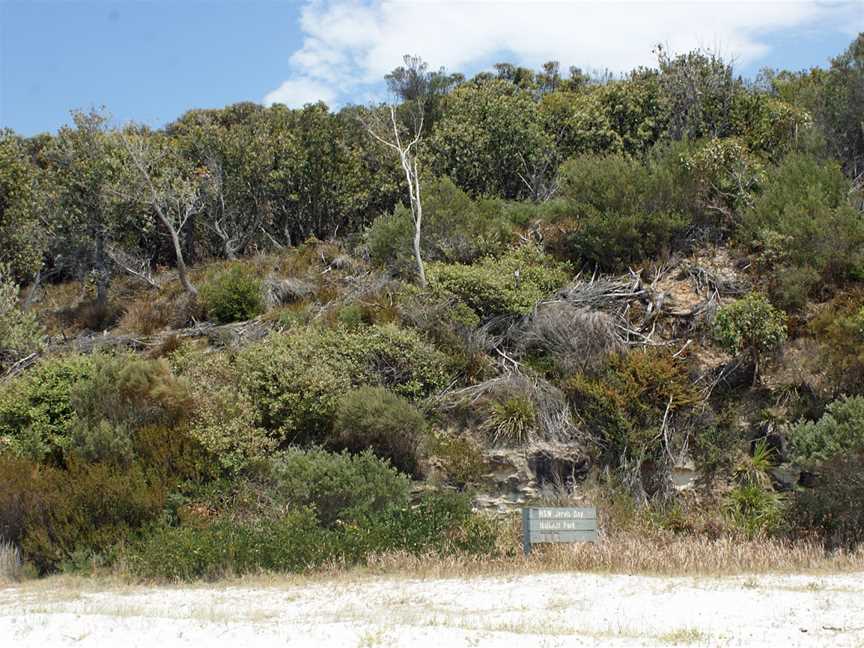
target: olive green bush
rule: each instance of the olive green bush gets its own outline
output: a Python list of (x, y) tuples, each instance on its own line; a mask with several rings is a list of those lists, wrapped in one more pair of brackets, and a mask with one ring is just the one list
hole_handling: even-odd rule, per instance
[(819, 466), (819, 475), (815, 487), (804, 489), (797, 493), (789, 517), (794, 527), (807, 536), (815, 531), (822, 539), (829, 549), (843, 548), (853, 549), (864, 542), (864, 452), (859, 451), (837, 454)]
[(396, 469), (419, 478), (418, 449), (428, 427), (423, 416), (408, 400), (393, 393), (383, 387), (361, 386), (345, 395), (340, 401), (336, 411), (330, 445), (353, 452), (359, 452), (369, 448), (376, 456), (389, 461)]
[(174, 369), (186, 382), (191, 392), (194, 404), (188, 420), (189, 434), (217, 457), (221, 467), (232, 473), (238, 473), (256, 460), (269, 456), (278, 445), (278, 440), (263, 427), (258, 409), (250, 394), (242, 386), (241, 373), (235, 358), (227, 352), (203, 352), (186, 343), (170, 355)]
[(688, 210), (693, 209), (689, 183), (684, 181), (684, 168), (672, 154), (664, 152), (644, 163), (637, 159), (619, 155), (585, 155), (566, 161), (560, 169), (561, 192), (571, 205), (575, 220), (561, 247), (569, 258), (606, 270), (621, 270), (634, 263), (670, 253), (693, 219)]
[(786, 320), (785, 314), (772, 306), (765, 297), (757, 293), (751, 293), (745, 297), (724, 306), (718, 310), (714, 324), (714, 335), (718, 343), (732, 355), (747, 354), (754, 368), (753, 383), (757, 382), (759, 375), (759, 362), (762, 357), (781, 346), (787, 337)]
[(790, 436), (796, 459), (806, 462), (824, 461), (843, 453), (864, 450), (864, 397), (843, 397), (827, 405), (825, 414), (817, 421), (801, 421), (791, 427)]
[(381, 385), (406, 398), (424, 397), (441, 389), (448, 383), (449, 365), (446, 357), (422, 339), (417, 332), (392, 325), (366, 327), (358, 330), (312, 328), (275, 334), (241, 351), (236, 359), (241, 385), (254, 403), (261, 425), (283, 444), (327, 440), (339, 400), (353, 387), (365, 384)]
[(203, 305), (209, 317), (220, 323), (227, 323), (248, 320), (264, 312), (263, 292), (261, 280), (250, 270), (246, 267), (241, 265), (235, 265), (218, 273), (213, 277), (201, 288), (200, 297)]
[(528, 313), (540, 299), (548, 296), (563, 285), (569, 277), (569, 269), (567, 265), (556, 261), (531, 244), (526, 244), (499, 257), (487, 257), (471, 265), (435, 263), (428, 264), (427, 273), (432, 289), (451, 295), (467, 305), (482, 319), (503, 315), (523, 315)]
[(5, 446), (20, 455), (61, 464), (64, 452), (71, 444), (71, 429), (78, 416), (72, 404), (72, 393), (76, 384), (92, 375), (94, 370), (94, 361), (92, 357), (77, 355), (46, 357), (27, 372), (0, 386), (0, 448)]
[(19, 287), (13, 280), (12, 273), (8, 265), (0, 262), (0, 371), (10, 366), (27, 355), (40, 351), (44, 348), (44, 333), (37, 319), (33, 313), (22, 310), (18, 302)]
[(319, 448), (312, 448), (307, 450), (293, 449), (279, 453), (269, 463), (264, 478), (264, 483), (276, 509), (287, 507), (299, 508), (307, 507), (316, 512), (319, 523), (330, 528), (338, 523), (353, 523), (377, 514), (391, 507), (403, 507), (408, 503), (409, 479), (368, 450), (357, 454), (329, 452)]
[(294, 510), (262, 523), (246, 525), (228, 520), (219, 520), (202, 528), (197, 526), (174, 527), (162, 525), (155, 528), (142, 539), (129, 547), (124, 553), (124, 559), (132, 573), (141, 577), (177, 581), (210, 580), (264, 571), (285, 572), (297, 572), (319, 565), (327, 559), (339, 557), (336, 535), (319, 527), (313, 512), (306, 510)]
[[(470, 263), (481, 256), (500, 253), (510, 241), (512, 228), (499, 202), (491, 200), (473, 200), (446, 177), (425, 184), (423, 188), (423, 220), (421, 232), (421, 248), (424, 260), (449, 262)], [(383, 215), (375, 220), (366, 235), (370, 257), (375, 263), (389, 267), (404, 276), (411, 276), (416, 269), (416, 261), (413, 255), (414, 224), (410, 212), (401, 205), (391, 214)]]
[(320, 525), (314, 512), (307, 508), (293, 509), (278, 517), (254, 522), (242, 522), (220, 519), (204, 526), (159, 526), (123, 551), (124, 560), (135, 575), (174, 581), (211, 580), (231, 575), (267, 572), (299, 572), (317, 567), (328, 561), (351, 564), (364, 563), (369, 556), (398, 551), (422, 556), (429, 553), (483, 555), (495, 554), (499, 527), (493, 520), (472, 513), (469, 498), (455, 494), (432, 494), (424, 497), (416, 507), (394, 506), (353, 523), (327, 528)]
[(77, 416), (70, 426), (71, 448), (82, 458), (88, 461), (111, 461), (126, 465), (132, 460), (134, 436), (138, 429), (148, 426), (176, 427), (184, 421), (193, 407), (192, 395), (187, 382), (172, 375), (167, 361), (142, 359), (131, 356), (100, 356), (93, 357), (93, 366), (90, 375), (74, 384), (70, 391), (70, 403)]
[[(807, 282), (799, 288), (802, 295), (811, 296), (824, 284), (840, 284), (864, 276), (864, 222), (860, 210), (850, 204), (850, 184), (838, 163), (826, 162), (801, 154), (791, 154), (769, 173), (763, 190), (750, 209), (744, 212), (737, 237), (757, 252), (762, 268), (776, 278), (783, 278), (789, 269), (813, 268), (809, 276), (799, 275), (799, 280)], [(789, 284), (778, 287), (789, 292)], [(779, 291), (775, 285), (771, 292)]]
[(663, 439), (658, 433), (666, 417), (685, 416), (699, 401), (699, 397), (688, 376), (687, 365), (663, 350), (649, 350), (611, 356), (608, 366), (603, 372), (595, 375), (576, 374), (567, 380), (563, 386), (576, 416), (582, 421), (594, 446), (594, 451), (601, 464), (616, 467), (630, 462), (662, 459)]

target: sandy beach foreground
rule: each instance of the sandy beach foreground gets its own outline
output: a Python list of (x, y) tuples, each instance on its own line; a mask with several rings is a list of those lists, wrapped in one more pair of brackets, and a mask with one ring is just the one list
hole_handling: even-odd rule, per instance
[(57, 580), (0, 589), (0, 646), (41, 648), (45, 646), (129, 647), (221, 646), (435, 647), (612, 646), (680, 645), (703, 646), (864, 646), (864, 573), (838, 575), (762, 575), (727, 577), (660, 577), (584, 574), (522, 575), (510, 578), (424, 579), (361, 576), (330, 579), (257, 583), (235, 582), (196, 587), (140, 587)]

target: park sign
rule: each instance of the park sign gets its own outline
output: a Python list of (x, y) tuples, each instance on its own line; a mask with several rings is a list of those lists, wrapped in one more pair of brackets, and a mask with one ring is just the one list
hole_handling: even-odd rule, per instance
[(597, 517), (595, 508), (584, 508), (532, 507), (522, 509), (523, 519), (523, 547), (526, 555), (531, 552), (532, 545), (540, 543), (560, 543), (595, 542), (598, 538)]

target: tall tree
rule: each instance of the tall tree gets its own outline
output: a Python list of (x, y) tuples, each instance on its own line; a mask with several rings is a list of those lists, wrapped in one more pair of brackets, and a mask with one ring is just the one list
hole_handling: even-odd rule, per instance
[(153, 134), (142, 128), (131, 126), (120, 135), (128, 165), (128, 183), (121, 191), (125, 197), (151, 209), (170, 237), (176, 258), (176, 263), (180, 282), (186, 292), (193, 297), (197, 296), (197, 291), (189, 278), (180, 234), (189, 218), (202, 210), (204, 202), (204, 184), (207, 171), (192, 166), (178, 154), (176, 142), (161, 133)]
[(421, 140), (423, 135), (425, 95), (420, 95), (413, 101), (403, 103), (401, 107), (402, 118), (397, 117), (397, 110), (394, 104), (375, 108), (367, 112), (363, 118), (363, 123), (371, 137), (397, 154), (404, 174), (408, 189), (411, 214), (414, 225), (413, 247), (420, 285), (425, 287), (427, 283), (421, 248), (421, 233), (423, 214), (422, 207), (420, 177), (418, 159)]
[(54, 231), (54, 262), (67, 270), (73, 268), (86, 268), (94, 275), (97, 303), (105, 305), (112, 271), (108, 247), (118, 223), (112, 192), (117, 174), (117, 143), (108, 125), (108, 115), (103, 111), (73, 111), (74, 128), (63, 126), (44, 152), (49, 165), (46, 188)]

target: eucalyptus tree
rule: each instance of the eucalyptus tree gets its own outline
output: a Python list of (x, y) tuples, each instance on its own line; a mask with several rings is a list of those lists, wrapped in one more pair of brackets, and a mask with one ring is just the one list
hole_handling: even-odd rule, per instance
[(51, 227), (53, 263), (64, 272), (87, 270), (94, 277), (97, 303), (105, 306), (112, 273), (112, 265), (108, 248), (119, 228), (120, 220), (114, 193), (119, 173), (118, 140), (109, 127), (109, 117), (104, 111), (90, 110), (72, 112), (74, 127), (64, 126), (43, 150), (46, 165), (44, 190), (46, 207)]
[(475, 196), (487, 195), (513, 199), (537, 196), (538, 180), (548, 180), (548, 174), (554, 173), (555, 138), (545, 130), (543, 118), (530, 92), (521, 89), (509, 81), (485, 80), (461, 85), (447, 97), (445, 114), (437, 123), (429, 143), (431, 166), (436, 175), (449, 177), (464, 190)]
[(126, 200), (150, 210), (169, 236), (174, 251), (179, 280), (184, 290), (192, 297), (197, 296), (197, 291), (189, 278), (182, 243), (182, 232), (190, 217), (202, 211), (205, 200), (204, 196), (208, 170), (195, 166), (181, 156), (176, 141), (162, 133), (153, 133), (144, 128), (131, 125), (120, 134), (127, 174), (117, 191)]
[(44, 212), (40, 203), (39, 169), (31, 162), (24, 142), (10, 130), (0, 130), (0, 263), (8, 264), (7, 271), (18, 281), (30, 280), (40, 271), (48, 241), (47, 223), (39, 221)]

